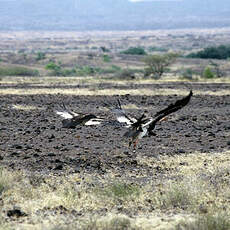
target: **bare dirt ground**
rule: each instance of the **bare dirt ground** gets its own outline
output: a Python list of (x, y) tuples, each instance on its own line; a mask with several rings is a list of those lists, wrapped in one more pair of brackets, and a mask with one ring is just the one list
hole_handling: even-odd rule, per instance
[[(228, 220), (229, 210), (229, 194), (230, 105), (230, 83), (194, 83), (174, 82), (156, 83), (149, 81), (138, 84), (128, 81), (124, 84), (108, 81), (99, 83), (87, 81), (80, 86), (73, 82), (69, 84), (35, 84), (31, 83), (11, 84), (3, 81), (0, 87), (0, 137), (0, 205), (3, 211), (0, 215), (0, 229), (57, 229), (61, 230), (76, 229), (135, 229), (198, 229), (202, 226), (206, 227), (211, 223), (215, 229), (228, 229), (230, 224)], [(128, 113), (140, 116), (145, 109), (152, 115), (189, 92), (188, 88), (192, 88), (194, 93), (190, 103), (180, 111), (170, 116), (169, 120), (157, 125), (155, 130), (156, 136), (143, 138), (138, 145), (136, 152), (128, 147), (128, 141), (122, 137), (126, 129), (114, 122), (114, 117), (104, 103), (114, 104), (118, 96)], [(109, 122), (97, 127), (80, 126), (74, 129), (62, 128), (61, 119), (54, 112), (62, 101), (75, 112), (92, 113), (106, 118)], [(30, 90), (38, 90), (45, 89), (46, 94), (26, 94)], [(102, 95), (99, 89), (109, 91), (111, 95)], [(79, 88), (83, 87), (86, 96), (79, 95)], [(137, 94), (124, 94), (131, 90), (136, 90)], [(98, 95), (89, 96), (89, 92), (99, 92)], [(63, 93), (50, 93), (51, 90), (58, 90)], [(76, 94), (64, 93), (68, 90)], [(115, 95), (119, 90), (123, 95)], [(216, 227), (217, 222), (222, 228)]]
[[(74, 129), (62, 129), (61, 120), (54, 112), (58, 107), (58, 103), (63, 102), (74, 110), (89, 113), (93, 113), (112, 121), (116, 118), (107, 110), (103, 102), (115, 103), (118, 96), (95, 96), (41, 95), (24, 96), (20, 95), (0, 95), (1, 105), (0, 121), (1, 125), (0, 156), (1, 164), (13, 169), (24, 169), (44, 173), (54, 172), (59, 173), (64, 172), (95, 171), (103, 173), (112, 168), (121, 172), (137, 170), (143, 170), (150, 178), (153, 171), (152, 167), (144, 167), (135, 160), (137, 155), (156, 158), (162, 155), (170, 155), (187, 154), (197, 152), (219, 152), (228, 150), (230, 146), (229, 138), (230, 124), (229, 120), (230, 112), (230, 95), (210, 96), (196, 94), (196, 90), (208, 91), (217, 91), (221, 89), (230, 90), (229, 84), (197, 84), (192, 86), (194, 93), (191, 103), (185, 108), (170, 117), (169, 121), (162, 123), (155, 128), (156, 136), (144, 138), (139, 145), (135, 154), (128, 147), (127, 141), (122, 136), (125, 131), (125, 127), (120, 127), (112, 122), (96, 127), (78, 127)], [(139, 116), (144, 109), (153, 114), (181, 97), (177, 95), (165, 96), (158, 95), (152, 96), (139, 96), (125, 95), (121, 97), (122, 104), (130, 106), (129, 112)], [(151, 89), (158, 87), (175, 89), (184, 88), (183, 84), (177, 83), (157, 85), (149, 84), (145, 86)], [(25, 85), (14, 87), (31, 88), (32, 86)], [(108, 84), (101, 84), (100, 87), (107, 88)], [(129, 86), (120, 86), (128, 90)]]
[[(180, 58), (172, 67), (171, 71), (160, 80), (142, 79), (142, 72), (136, 72), (134, 80), (120, 79), (108, 74), (95, 75), (59, 76), (53, 77), (45, 67), (51, 61), (60, 64), (62, 68), (75, 68), (76, 65), (106, 68), (116, 67), (143, 70), (144, 65), (140, 57), (119, 54), (129, 46), (143, 46), (147, 50), (152, 47), (164, 48), (185, 54), (209, 46), (229, 43), (229, 29), (215, 30), (132, 32), (110, 33), (104, 34), (100, 32), (93, 33), (31, 32), (0, 33), (0, 66), (12, 70), (17, 66), (39, 69), (40, 75), (30, 77), (8, 76), (2, 75), (0, 81), (0, 230), (12, 229), (25, 230), (68, 230), (72, 229), (93, 230), (123, 229), (142, 230), (174, 230), (215, 229), (226, 230), (230, 229), (230, 120), (230, 99), (229, 64), (227, 60), (217, 62), (227, 76), (223, 78), (207, 79), (196, 78), (196, 81), (181, 80), (179, 71), (191, 68), (200, 72), (209, 64), (209, 60), (191, 59)], [(139, 117), (144, 109), (151, 115), (186, 95), (190, 88), (195, 93), (188, 106), (170, 116), (168, 120), (157, 125), (155, 130), (156, 136), (142, 139), (134, 152), (128, 146), (128, 141), (122, 137), (126, 129), (115, 122), (115, 118), (104, 104), (115, 104), (117, 97), (121, 99), (124, 108), (129, 113)], [(61, 118), (55, 114), (58, 104), (63, 102), (75, 112), (90, 113), (106, 118), (108, 122), (96, 127), (79, 126), (74, 129), (62, 129)], [(112, 62), (107, 62), (103, 59), (102, 46), (110, 50), (108, 54)], [(45, 59), (36, 60), (39, 51), (46, 53)]]

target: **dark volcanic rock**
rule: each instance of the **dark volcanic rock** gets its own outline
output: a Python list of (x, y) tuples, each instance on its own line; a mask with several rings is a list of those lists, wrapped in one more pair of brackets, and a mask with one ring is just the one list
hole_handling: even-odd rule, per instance
[(28, 216), (29, 215), (17, 208), (10, 210), (7, 211), (7, 216), (10, 217), (16, 217), (16, 218)]
[[(155, 136), (147, 137), (140, 140), (135, 153), (128, 146), (128, 141), (123, 136), (126, 130), (123, 126), (114, 121), (114, 116), (103, 109), (104, 102), (113, 103), (117, 100), (118, 96), (92, 96), (54, 95), (35, 95), (31, 96), (7, 95), (0, 95), (0, 100), (4, 109), (0, 114), (1, 135), (0, 142), (0, 155), (1, 165), (14, 169), (25, 169), (31, 171), (62, 173), (67, 169), (73, 172), (89, 171), (103, 173), (112, 168), (124, 173), (128, 170), (147, 170), (149, 166), (140, 166), (136, 157), (141, 156), (155, 157), (161, 155), (189, 154), (197, 151), (206, 152), (218, 152), (225, 151), (230, 145), (227, 133), (230, 128), (229, 124), (230, 106), (229, 108), (230, 95), (218, 96), (210, 96), (196, 94), (195, 90), (213, 90), (230, 89), (230, 84), (196, 84), (192, 86), (194, 94), (189, 105), (179, 111), (174, 115), (170, 115), (168, 120), (157, 124), (154, 131)], [(60, 118), (53, 112), (61, 101), (77, 112), (92, 113), (108, 118), (109, 122), (105, 125), (94, 127), (79, 126), (74, 129), (64, 129)], [(150, 115), (155, 113), (181, 97), (176, 95), (164, 96), (139, 96), (125, 95), (121, 97), (122, 104), (134, 104), (143, 109), (137, 110), (126, 110), (135, 116), (140, 116), (145, 109)], [(166, 83), (162, 84), (145, 84), (145, 88), (153, 89), (157, 87), (179, 89), (185, 87), (180, 83)], [(28, 111), (12, 109), (10, 105), (15, 103), (49, 109)], [(112, 86), (106, 83), (100, 87), (107, 88)], [(32, 86), (24, 85), (19, 87), (26, 89)], [(160, 167), (153, 169), (157, 172), (162, 171)], [(137, 88), (144, 87), (135, 84), (133, 87)], [(132, 87), (124, 85), (127, 89)]]

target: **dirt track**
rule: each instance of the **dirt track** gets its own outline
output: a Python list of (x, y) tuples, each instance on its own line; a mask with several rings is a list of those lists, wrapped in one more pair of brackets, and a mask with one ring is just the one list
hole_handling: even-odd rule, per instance
[[(114, 116), (103, 107), (103, 102), (115, 102), (118, 96), (79, 96), (55, 95), (36, 95), (30, 96), (8, 95), (0, 95), (0, 101), (1, 105), (0, 112), (0, 164), (13, 169), (23, 169), (34, 172), (47, 173), (51, 172), (55, 173), (91, 171), (101, 173), (111, 170), (122, 172), (136, 170), (150, 173), (153, 171), (151, 166), (143, 166), (137, 162), (136, 156), (146, 156), (156, 158), (160, 155), (168, 155), (187, 154), (196, 152), (219, 152), (230, 149), (230, 95), (218, 96), (205, 96), (196, 94), (196, 89), (217, 91), (223, 89), (230, 91), (230, 84), (198, 84), (193, 87), (194, 91), (194, 96), (188, 106), (175, 114), (170, 116), (169, 120), (157, 126), (155, 130), (156, 137), (147, 137), (141, 140), (135, 154), (128, 147), (127, 141), (122, 138), (125, 128), (113, 124), (112, 122), (108, 124), (96, 127), (78, 127), (75, 129), (63, 129), (61, 123), (61, 119), (54, 112), (59, 102), (65, 102), (72, 110), (83, 112), (88, 112), (114, 120)], [(134, 104), (139, 108), (147, 109), (150, 114), (154, 114), (159, 109), (163, 108), (181, 97), (176, 95), (168, 96), (135, 96), (127, 95), (121, 97), (123, 105)], [(36, 109), (28, 110), (24, 110), (12, 108), (12, 105), (34, 106)], [(156, 87), (169, 88), (168, 84), (162, 84), (160, 85), (149, 85), (145, 87), (156, 88)], [(139, 116), (142, 111), (133, 109), (127, 111)], [(177, 89), (184, 86), (175, 83), (169, 87)], [(30, 85), (23, 85), (22, 88), (30, 88)], [(108, 87), (107, 83), (99, 86), (102, 87)]]

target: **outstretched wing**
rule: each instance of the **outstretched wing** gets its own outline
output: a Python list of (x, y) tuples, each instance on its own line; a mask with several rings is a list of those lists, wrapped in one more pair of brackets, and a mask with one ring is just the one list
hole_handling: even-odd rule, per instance
[(128, 127), (129, 126), (136, 122), (137, 120), (134, 118), (128, 116), (122, 108), (121, 105), (120, 101), (118, 98), (118, 103), (117, 108), (116, 106), (113, 110), (112, 108), (112, 112), (116, 115), (117, 121), (121, 123), (125, 123)]
[(188, 104), (191, 98), (191, 97), (193, 94), (192, 90), (190, 90), (190, 93), (185, 97), (177, 101), (173, 104), (171, 104), (166, 108), (156, 113), (155, 116), (156, 117), (169, 111), (173, 111), (171, 113), (176, 111), (180, 109)]
[(56, 115), (57, 114), (59, 115), (65, 119), (72, 119), (72, 118), (77, 116), (80, 115), (66, 108), (65, 104), (63, 102), (61, 107), (60, 105), (61, 108), (60, 111), (56, 111)]
[(66, 111), (56, 111), (56, 115), (57, 114), (64, 118), (65, 119), (72, 119), (73, 117), (73, 115)]
[(189, 94), (185, 97), (177, 101), (173, 104), (171, 104), (166, 108), (158, 112), (155, 116), (156, 118), (149, 124), (148, 131), (149, 134), (152, 134), (152, 131), (155, 127), (156, 123), (168, 115), (179, 110), (188, 104), (193, 94), (192, 89)]

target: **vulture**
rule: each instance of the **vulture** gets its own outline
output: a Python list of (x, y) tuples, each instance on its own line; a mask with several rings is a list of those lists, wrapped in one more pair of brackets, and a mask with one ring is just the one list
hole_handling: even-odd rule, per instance
[(112, 109), (112, 111), (116, 116), (117, 121), (123, 124), (125, 124), (125, 127), (129, 129), (125, 132), (124, 137), (128, 138), (130, 139), (129, 146), (129, 147), (133, 145), (134, 150), (139, 140), (145, 136), (151, 136), (155, 135), (153, 132), (154, 128), (157, 123), (162, 121), (165, 120), (168, 115), (175, 112), (179, 110), (188, 104), (193, 94), (192, 90), (190, 90), (189, 94), (181, 99), (176, 101), (175, 103), (171, 104), (167, 107), (165, 109), (161, 110), (151, 117), (146, 117), (145, 113), (144, 113), (138, 118), (131, 117), (127, 115), (121, 106), (120, 100), (118, 99), (118, 103), (116, 107)]

